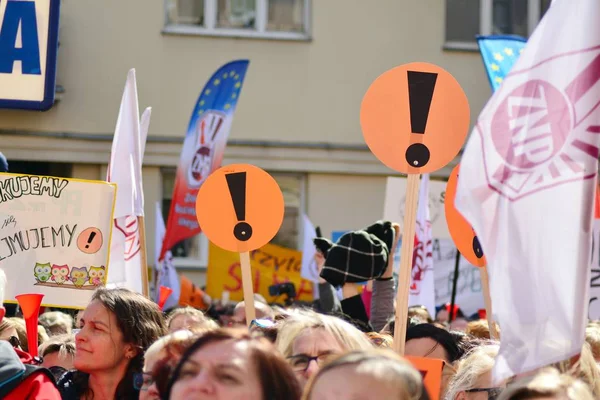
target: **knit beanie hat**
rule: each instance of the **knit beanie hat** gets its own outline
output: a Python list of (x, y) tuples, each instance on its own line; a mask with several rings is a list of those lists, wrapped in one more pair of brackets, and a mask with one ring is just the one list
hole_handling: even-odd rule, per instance
[(363, 230), (348, 232), (341, 236), (335, 244), (324, 238), (314, 238), (314, 245), (324, 254), (325, 262), (320, 276), (335, 287), (339, 287), (347, 282), (354, 283), (367, 281), (381, 277), (384, 273), (387, 267), (390, 250), (394, 243), (395, 231), (390, 221), (379, 221)]

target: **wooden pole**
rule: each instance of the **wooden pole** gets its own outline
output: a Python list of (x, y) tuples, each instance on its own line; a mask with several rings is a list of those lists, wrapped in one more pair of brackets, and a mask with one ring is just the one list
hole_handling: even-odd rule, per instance
[(489, 285), (489, 277), (488, 273), (487, 266), (480, 267), (482, 289), (484, 297), (484, 301), (486, 310), (486, 318), (488, 322), (490, 332), (490, 336), (492, 340), (499, 340), (500, 338), (498, 333), (496, 327), (492, 314), (492, 304)]
[(245, 307), (246, 317), (246, 321), (249, 326), (256, 316), (254, 301), (253, 285), (249, 251), (240, 253), (240, 262), (242, 274), (243, 294)]
[(408, 313), (408, 302), (414, 245), (414, 238), (416, 226), (416, 218), (420, 180), (420, 174), (409, 174), (407, 178), (407, 187), (401, 251), (400, 265), (396, 303), (393, 349), (401, 355), (404, 355)]
[(138, 226), (140, 245), (141, 274), (142, 284), (142, 294), (147, 297), (149, 297), (149, 289), (148, 272), (147, 255), (147, 251), (145, 229), (145, 220), (144, 216), (138, 216)]

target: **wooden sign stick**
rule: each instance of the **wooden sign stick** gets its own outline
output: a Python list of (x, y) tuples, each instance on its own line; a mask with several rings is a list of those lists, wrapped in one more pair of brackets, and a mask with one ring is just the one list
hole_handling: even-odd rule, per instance
[(407, 179), (407, 187), (401, 253), (396, 304), (393, 349), (401, 355), (404, 355), (407, 326), (408, 312), (408, 302), (412, 265), (414, 245), (414, 238), (416, 227), (416, 219), (420, 178), (420, 174), (408, 174)]
[(138, 226), (140, 245), (140, 254), (142, 287), (142, 294), (147, 297), (149, 297), (149, 287), (148, 274), (147, 255), (147, 251), (145, 229), (145, 220), (143, 216), (138, 216)]
[(496, 327), (492, 314), (492, 304), (490, 292), (488, 271), (487, 270), (487, 266), (480, 267), (482, 289), (484, 297), (484, 301), (486, 310), (486, 316), (488, 323), (490, 332), (490, 336), (492, 340), (499, 340), (500, 338), (498, 333)]
[(240, 261), (242, 276), (243, 291), (243, 295), (245, 306), (246, 321), (249, 326), (254, 319), (256, 319), (256, 315), (254, 301), (253, 285), (249, 251), (240, 253)]

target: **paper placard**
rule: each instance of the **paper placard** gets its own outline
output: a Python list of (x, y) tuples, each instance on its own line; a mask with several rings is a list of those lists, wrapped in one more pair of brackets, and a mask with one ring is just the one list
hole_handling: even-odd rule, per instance
[(5, 271), (9, 283), (6, 289), (6, 300), (10, 302), (17, 295), (27, 293), (44, 293), (43, 306), (82, 308), (86, 306), (96, 288), (105, 284), (106, 279), (116, 190), (116, 185), (103, 182), (40, 176), (0, 173), (0, 267)]

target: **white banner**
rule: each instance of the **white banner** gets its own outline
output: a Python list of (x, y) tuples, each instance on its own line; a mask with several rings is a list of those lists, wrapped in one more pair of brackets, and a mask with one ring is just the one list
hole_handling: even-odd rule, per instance
[(112, 230), (112, 220), (116, 191), (116, 186), (105, 182), (0, 173), (0, 266), (6, 273), (9, 284), (6, 289), (6, 300), (14, 300), (16, 295), (28, 293), (40, 293), (45, 295), (42, 304), (46, 306), (81, 308), (86, 306), (96, 288), (106, 283), (109, 247)]
[[(404, 214), (406, 195), (406, 177), (387, 177), (386, 192), (384, 206), (383, 219), (401, 224), (402, 226), (404, 219)], [(450, 238), (445, 218), (444, 199), (446, 187), (446, 182), (440, 181), (430, 180), (429, 185), (429, 205), (430, 219), (432, 227), (432, 234), (434, 238)]]

